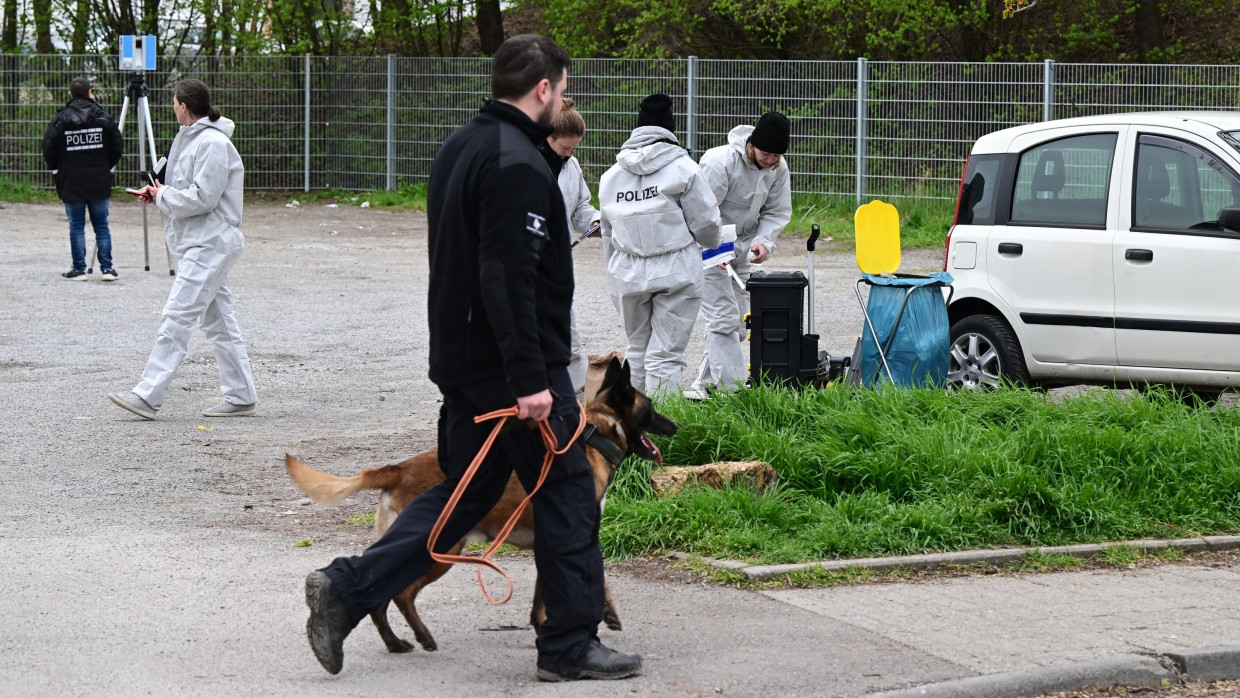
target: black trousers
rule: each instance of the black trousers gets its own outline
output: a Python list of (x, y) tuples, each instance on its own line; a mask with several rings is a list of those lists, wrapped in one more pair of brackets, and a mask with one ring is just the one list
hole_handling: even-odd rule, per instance
[[(598, 540), (600, 509), (596, 500), (592, 473), (581, 440), (556, 459), (544, 484), (532, 501), (535, 523), (535, 560), (548, 616), (537, 639), (538, 666), (571, 676), (580, 671), (588, 644), (595, 636), (604, 610), (603, 565)], [(448, 478), (406, 506), (383, 537), (359, 556), (337, 558), (325, 569), (356, 624), (431, 568), (433, 562), (426, 548), (431, 530), (459, 481), (496, 422), (473, 423), (474, 416), (517, 404), (505, 381), (493, 381), (444, 396), (438, 431), (439, 461)], [(503, 432), (478, 470), (440, 536), (436, 551), (445, 551), (462, 538), (498, 501), (514, 469), (527, 492), (536, 484), (545, 452), (539, 431), (517, 424)], [(554, 367), (547, 372), (555, 402), (549, 422), (561, 445), (571, 436), (581, 417), (566, 367)]]

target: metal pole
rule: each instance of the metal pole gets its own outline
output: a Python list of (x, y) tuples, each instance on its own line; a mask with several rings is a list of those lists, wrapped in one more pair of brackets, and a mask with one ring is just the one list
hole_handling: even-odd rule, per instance
[(698, 57), (690, 55), (687, 60), (687, 106), (686, 147), (692, 157), (696, 158), (697, 122), (697, 77)]
[(140, 106), (142, 110), (141, 117), (145, 119), (147, 140), (149, 140), (151, 168), (153, 172), (156, 169), (158, 157), (155, 142), (153, 124), (150, 113), (149, 104), (149, 99), (144, 95), (140, 102)]
[(310, 188), (310, 160), (311, 156), (310, 135), (311, 76), (311, 56), (307, 53), (304, 58), (304, 154), (304, 191), (308, 192)]
[(865, 195), (866, 163), (866, 150), (868, 71), (868, 63), (867, 58), (857, 58), (857, 91), (856, 114), (857, 122), (856, 135), (856, 202), (860, 206)]
[(395, 154), (395, 110), (394, 67), (395, 55), (388, 53), (387, 58), (386, 132), (386, 190), (395, 190), (394, 158)]
[(1053, 98), (1055, 86), (1054, 85), (1054, 59), (1046, 59), (1044, 62), (1044, 82), (1043, 121), (1049, 121), (1054, 119), (1054, 102)]
[[(147, 124), (149, 120), (149, 110), (143, 108), (146, 101), (145, 96), (138, 96), (136, 101), (139, 103), (135, 105), (137, 112), (136, 118), (138, 129), (140, 173), (146, 165)], [(144, 242), (144, 270), (150, 272), (149, 253), (148, 205), (142, 205), (143, 232)], [(141, 178), (145, 181), (145, 175)]]

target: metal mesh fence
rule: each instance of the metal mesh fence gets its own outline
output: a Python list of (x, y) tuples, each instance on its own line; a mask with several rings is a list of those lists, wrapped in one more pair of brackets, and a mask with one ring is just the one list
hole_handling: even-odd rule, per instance
[[(725, 144), (729, 130), (773, 108), (787, 114), (794, 125), (789, 159), (795, 192), (839, 196), (952, 198), (964, 158), (976, 138), (1000, 128), (1052, 118), (1136, 110), (1189, 109), (1240, 109), (1240, 67), (1026, 63), (934, 63), (843, 61), (729, 61), (688, 59), (653, 60), (582, 59), (574, 63), (569, 89), (589, 129), (577, 154), (592, 185), (596, 183), (635, 124), (638, 102), (656, 90), (672, 95), (679, 134), (695, 158), (711, 147)], [(247, 187), (269, 189), (382, 189), (426, 179), (437, 145), (475, 112), (489, 92), (489, 59), (275, 56), (271, 57), (167, 58), (145, 77), (157, 150), (165, 153), (176, 131), (169, 88), (184, 77), (198, 77), (212, 87), (214, 103), (238, 125), (233, 139), (247, 166)], [(55, 110), (66, 102), (68, 81), (80, 74), (92, 79), (96, 101), (118, 117), (131, 75), (117, 70), (112, 56), (0, 56), (0, 161), (5, 177), (50, 187), (41, 155), (40, 139)], [(126, 118), (127, 155), (121, 170), (138, 171), (134, 108)]]

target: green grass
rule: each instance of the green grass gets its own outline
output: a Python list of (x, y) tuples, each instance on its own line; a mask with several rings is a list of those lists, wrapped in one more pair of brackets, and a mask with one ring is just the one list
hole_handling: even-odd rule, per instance
[[(793, 216), (782, 237), (785, 249), (789, 238), (807, 238), (814, 223), (820, 225), (823, 238), (822, 249), (839, 248), (851, 250), (853, 243), (853, 217), (857, 207), (852, 197), (825, 197), (813, 195), (795, 195), (793, 199)], [(406, 211), (426, 211), (427, 185), (421, 182), (402, 186), (396, 190), (351, 191), (336, 189), (309, 191), (247, 190), (247, 201), (269, 203), (288, 203), (295, 200), (301, 203), (336, 203), (342, 206), (360, 206), (367, 201), (370, 207)], [(898, 208), (900, 218), (902, 247), (941, 249), (954, 213), (954, 201), (910, 198), (895, 198), (887, 200)], [(59, 200), (53, 190), (0, 176), (0, 201), (31, 203), (53, 203)], [(113, 193), (119, 196), (122, 191), (119, 187)]]
[[(29, 182), (19, 179), (15, 179), (5, 175), (0, 175), (0, 201), (19, 203), (55, 203), (60, 201), (54, 189), (36, 186)], [(47, 180), (50, 187), (50, 173)]]
[[(808, 237), (812, 224), (819, 223), (823, 239), (832, 238), (836, 246), (851, 250), (854, 243), (854, 217), (857, 207), (854, 197), (824, 197), (812, 195), (795, 195), (793, 199), (793, 216), (781, 239), (791, 236)], [(883, 200), (894, 205), (899, 213), (901, 246), (905, 248), (919, 248), (942, 249), (955, 212), (955, 202), (947, 200), (904, 198), (884, 198)], [(874, 199), (868, 198), (866, 203)]]
[(677, 436), (660, 444), (667, 464), (692, 465), (720, 461), (764, 460), (780, 472), (780, 486), (766, 492), (698, 487), (661, 501), (649, 483), (653, 464), (632, 459), (624, 465), (610, 491), (601, 535), (606, 555), (616, 559), (654, 551), (681, 550), (709, 557), (776, 563), (1010, 546), (1037, 546), (1228, 533), (1240, 530), (1240, 410), (1192, 407), (1172, 394), (1158, 391), (1136, 394), (1099, 390), (1056, 402), (1043, 393), (1014, 389), (985, 393), (833, 387), (802, 392), (764, 387), (693, 403), (675, 397), (661, 401), (659, 409), (680, 424)]
[[(795, 195), (793, 199), (793, 216), (781, 239), (787, 249), (789, 238), (803, 239), (809, 236), (812, 224), (820, 224), (824, 251), (833, 245), (838, 249), (851, 250), (854, 242), (853, 218), (857, 207), (852, 197), (825, 197), (810, 195)], [(246, 192), (249, 200), (285, 203), (295, 200), (304, 203), (337, 203), (343, 206), (358, 206), (367, 201), (371, 207), (398, 210), (426, 211), (427, 186), (424, 182), (406, 185), (395, 191), (376, 190), (372, 191), (320, 190), (308, 192), (282, 192), (258, 191)], [(900, 213), (901, 247), (941, 249), (954, 214), (955, 201), (909, 198), (890, 199)], [(597, 208), (597, 196), (591, 203)], [(792, 244), (801, 248), (800, 242)]]
[(426, 211), (427, 186), (424, 182), (405, 185), (395, 190), (377, 190), (351, 191), (336, 189), (304, 191), (278, 191), (256, 190), (246, 192), (247, 200), (263, 202), (288, 203), (295, 200), (301, 203), (336, 203), (342, 206), (360, 206), (364, 203), (368, 203), (369, 207), (408, 211)]

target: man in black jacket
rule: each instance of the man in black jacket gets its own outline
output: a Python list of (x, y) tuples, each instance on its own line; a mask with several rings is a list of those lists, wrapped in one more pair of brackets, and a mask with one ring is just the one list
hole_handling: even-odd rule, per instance
[(112, 188), (112, 171), (123, 154), (123, 142), (118, 127), (109, 114), (94, 102), (89, 81), (83, 77), (76, 77), (70, 83), (68, 104), (59, 110), (49, 125), (42, 140), (43, 156), (53, 175), (57, 191), (65, 206), (70, 228), (72, 269), (60, 276), (72, 280), (85, 281), (85, 218), (88, 210), (96, 240), (101, 277), (105, 281), (116, 280), (117, 274), (113, 266), (111, 237), (108, 222), (108, 204)]
[[(574, 287), (570, 240), (559, 186), (535, 147), (549, 135), (567, 83), (568, 55), (550, 38), (522, 34), (503, 42), (492, 65), (492, 100), (487, 100), (477, 116), (442, 143), (432, 165), (428, 198), (430, 277), (429, 288), (430, 376), (443, 392), (438, 435), (439, 464), (448, 478), (408, 505), (380, 540), (358, 557), (342, 557), (307, 576), (308, 636), (315, 655), (331, 674), (342, 669), (344, 638), (359, 621), (431, 568), (427, 546), (431, 528), (494, 424), (474, 424), (474, 416), (516, 405), (521, 420), (547, 420), (561, 445), (571, 437), (581, 416), (567, 368), (570, 358), (569, 314)], [(602, 558), (598, 541), (599, 516), (591, 470), (580, 440), (557, 459), (533, 501), (536, 566), (548, 616), (537, 637), (539, 680), (624, 679), (640, 670), (641, 656), (613, 651), (600, 644), (597, 633), (604, 605)], [(436, 552), (449, 550), (495, 505), (514, 469), (527, 491), (536, 484), (545, 450), (537, 430), (517, 425), (502, 432), (444, 528)]]

